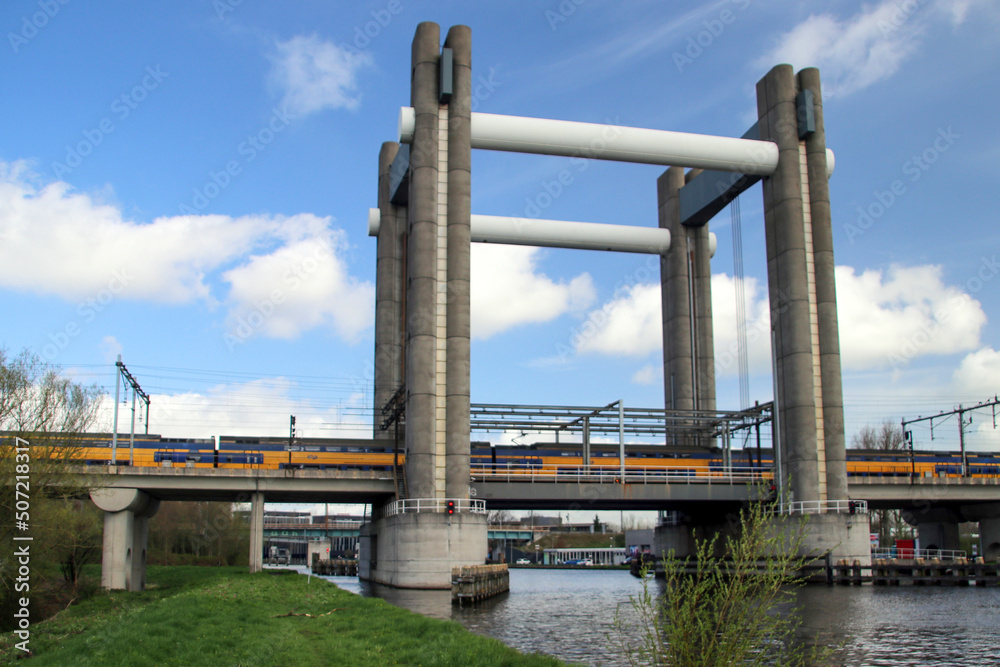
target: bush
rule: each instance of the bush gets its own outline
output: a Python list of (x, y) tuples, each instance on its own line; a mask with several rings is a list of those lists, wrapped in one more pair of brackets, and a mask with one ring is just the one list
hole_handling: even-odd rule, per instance
[[(800, 572), (812, 560), (798, 555), (803, 542), (805, 523), (774, 522), (764, 503), (753, 503), (737, 518), (738, 536), (697, 541), (696, 556), (680, 559), (669, 553), (662, 559), (666, 590), (661, 595), (651, 589), (647, 571), (643, 571), (643, 591), (629, 600), (639, 620), (632, 623), (625, 621), (620, 608), (616, 611), (612, 641), (630, 665), (669, 665), (675, 667), (703, 667), (741, 665), (816, 665), (826, 651), (795, 643), (795, 634), (800, 622), (796, 609), (782, 614), (780, 608), (791, 602), (796, 587), (802, 583)], [(725, 557), (714, 557), (720, 548)]]

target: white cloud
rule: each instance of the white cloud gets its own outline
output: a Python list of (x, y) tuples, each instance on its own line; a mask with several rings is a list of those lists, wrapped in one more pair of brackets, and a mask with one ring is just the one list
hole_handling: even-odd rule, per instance
[[(713, 335), (715, 355), (715, 371), (717, 377), (734, 376), (739, 374), (738, 351), (738, 333), (736, 309), (736, 278), (723, 274), (714, 274), (712, 278)], [(771, 372), (769, 299), (766, 286), (761, 286), (755, 277), (744, 278), (745, 318), (748, 365), (750, 374)]]
[(651, 385), (658, 381), (662, 376), (661, 369), (650, 364), (648, 364), (637, 371), (632, 377), (632, 382), (636, 384), (647, 385)]
[(350, 276), (343, 259), (337, 255), (346, 245), (344, 231), (320, 230), (313, 235), (295, 240), (269, 254), (251, 257), (246, 263), (226, 272), (222, 277), (231, 284), (229, 322), (230, 335), (243, 339), (257, 333), (273, 338), (294, 339), (306, 330), (319, 327), (331, 328), (348, 341), (354, 341), (372, 325), (374, 314), (374, 286)]
[(615, 355), (642, 356), (662, 347), (662, 325), (660, 287), (658, 283), (631, 285), (620, 290), (613, 298), (599, 309), (590, 312), (572, 342), (572, 347), (580, 354), (594, 353)]
[(993, 9), (991, 0), (938, 0), (928, 3), (915, 0), (885, 0), (877, 5), (864, 5), (858, 13), (842, 20), (830, 13), (813, 14), (779, 38), (775, 47), (756, 61), (757, 68), (768, 68), (776, 63), (789, 62), (797, 69), (814, 66), (823, 72), (825, 96), (845, 95), (860, 90), (892, 76), (906, 60), (920, 50), (929, 32), (945, 19), (955, 26), (964, 22), (972, 8)]
[[(886, 272), (871, 270), (858, 274), (850, 267), (836, 267), (840, 340), (843, 368), (853, 370), (901, 367), (918, 357), (956, 353), (976, 349), (986, 318), (979, 303), (957, 287), (944, 285), (939, 266), (927, 265), (914, 267), (892, 267)], [(576, 352), (640, 357), (662, 348), (661, 304), (659, 283), (635, 285), (622, 290), (611, 300), (589, 313), (572, 345)], [(734, 278), (717, 273), (712, 279), (715, 355), (717, 376), (734, 375), (738, 373)], [(770, 367), (770, 326), (768, 294), (755, 278), (746, 278), (744, 287), (747, 303), (747, 332), (750, 373), (767, 372)]]
[(93, 196), (73, 191), (66, 182), (35, 185), (25, 163), (0, 164), (0, 288), (50, 295), (79, 303), (79, 309), (96, 300), (103, 307), (118, 298), (181, 305), (201, 302), (213, 308), (219, 301), (219, 279), (230, 283), (231, 321), (281, 292), (270, 319), (253, 330), (267, 336), (290, 338), (308, 328), (326, 325), (348, 340), (354, 340), (373, 318), (373, 285), (349, 276), (342, 254), (346, 245), (344, 232), (331, 228), (329, 219), (307, 214), (291, 216), (258, 216), (190, 215), (158, 218), (149, 224), (125, 219), (117, 207), (97, 201)]
[(953, 376), (954, 391), (963, 395), (981, 395), (983, 400), (997, 395), (1000, 391), (1000, 352), (990, 347), (985, 347), (965, 356)]
[(115, 337), (110, 335), (104, 337), (101, 342), (100, 347), (104, 359), (106, 363), (111, 363), (117, 361), (118, 357), (123, 352), (123, 346)]
[(954, 286), (943, 284), (940, 266), (925, 265), (913, 267), (893, 266), (884, 275), (882, 271), (869, 270), (857, 275), (851, 267), (837, 267), (836, 272), (842, 362), (844, 369), (900, 368), (917, 357), (955, 353), (975, 349), (979, 344), (979, 335), (987, 320), (979, 303)]
[(277, 221), (261, 217), (193, 216), (163, 217), (145, 225), (125, 220), (118, 208), (95, 200), (91, 195), (74, 192), (66, 182), (54, 182), (39, 188), (32, 184), (25, 163), (0, 164), (0, 228), (4, 241), (0, 249), (0, 286), (70, 299), (93, 297), (103, 292), (170, 303), (183, 303), (198, 299), (210, 300), (210, 290), (204, 279), (207, 271), (250, 250), (255, 242), (276, 227)]
[(317, 35), (307, 36), (300, 35), (276, 44), (277, 53), (273, 59), (273, 66), (270, 76), (271, 83), (284, 94), (282, 103), (291, 113), (305, 115), (328, 109), (355, 109), (359, 105), (361, 96), (357, 89), (357, 77), (360, 70), (372, 64), (372, 56), (366, 52), (352, 53), (331, 42), (323, 41)]
[[(659, 283), (635, 284), (624, 289), (601, 308), (591, 312), (573, 343), (577, 352), (642, 356), (662, 349), (662, 318), (661, 292)], [(713, 328), (717, 375), (734, 375), (738, 373), (736, 324), (735, 279), (723, 274), (712, 275)], [(755, 278), (747, 278), (745, 284), (750, 370), (759, 371), (769, 369), (769, 319), (767, 295), (762, 293)]]
[(924, 19), (917, 2), (903, 3), (893, 0), (887, 0), (876, 6), (866, 6), (854, 16), (841, 20), (830, 14), (812, 15), (780, 38), (776, 46), (757, 61), (757, 65), (766, 68), (776, 63), (789, 62), (797, 69), (812, 66), (819, 67), (823, 73), (825, 94), (829, 96), (848, 94), (869, 86), (894, 74), (903, 62), (919, 49), (923, 35), (926, 31)]
[[(296, 432), (299, 437), (372, 437), (372, 424), (363, 422), (361, 415), (371, 411), (361, 410), (362, 404), (349, 402), (343, 406), (319, 407), (308, 400), (294, 396), (300, 389), (297, 382), (280, 377), (217, 385), (202, 391), (192, 391), (176, 394), (152, 394), (149, 433), (168, 437), (205, 438), (217, 435), (288, 437), (289, 415), (296, 415)], [(102, 415), (107, 431), (111, 431), (114, 397), (106, 395), (102, 404)], [(136, 432), (142, 432), (146, 426), (137, 419)], [(118, 428), (122, 430), (122, 416), (120, 412)], [(331, 424), (337, 424), (335, 431), (330, 429)], [(129, 429), (126, 419), (124, 429)]]
[(471, 314), (473, 338), (484, 339), (506, 330), (523, 324), (549, 322), (566, 313), (582, 310), (594, 301), (595, 293), (591, 277), (588, 273), (583, 273), (566, 282), (558, 282), (536, 271), (541, 252), (539, 248), (520, 246), (485, 244), (473, 244), (471, 260)]

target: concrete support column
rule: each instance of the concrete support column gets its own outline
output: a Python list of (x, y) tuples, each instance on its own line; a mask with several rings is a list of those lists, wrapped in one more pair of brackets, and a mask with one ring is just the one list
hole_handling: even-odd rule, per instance
[[(657, 180), (659, 219), (659, 227), (670, 229), (672, 241), (670, 251), (661, 258), (661, 289), (663, 329), (665, 405), (667, 409), (696, 410), (715, 410), (715, 367), (711, 296), (711, 252), (708, 226), (689, 227), (681, 224), (679, 189), (701, 170), (693, 170), (685, 176), (683, 168), (671, 167)], [(710, 444), (695, 437), (669, 444)]]
[(418, 25), (412, 45), (411, 105), (415, 111), (415, 126), (410, 155), (410, 185), (408, 209), (409, 226), (406, 268), (407, 283), (406, 306), (406, 329), (407, 335), (405, 355), (407, 392), (405, 441), (408, 495), (417, 498), (437, 497), (435, 481), (436, 433), (437, 286), (438, 130), (439, 114), (438, 81), (440, 31), (436, 23), (425, 22)]
[(981, 519), (979, 522), (980, 546), (980, 553), (983, 557), (985, 562), (997, 562), (1000, 558), (1000, 517), (995, 518)]
[(264, 493), (255, 492), (251, 494), (250, 537), (249, 570), (251, 573), (260, 572), (263, 566), (263, 543), (264, 521)]
[(917, 525), (919, 544), (920, 550), (956, 551), (961, 549), (959, 537), (959, 522), (955, 521), (920, 521)]
[(680, 209), (679, 190), (684, 184), (684, 169), (680, 167), (669, 167), (657, 180), (659, 227), (669, 229), (672, 241), (670, 251), (661, 258), (661, 297), (662, 301), (665, 404), (666, 409), (691, 410), (695, 407), (695, 389), (694, 356), (692, 333), (693, 328), (689, 290), (690, 279), (688, 256), (688, 241), (685, 229), (680, 223)]
[[(693, 316), (695, 327), (695, 348), (694, 352), (696, 385), (695, 390), (696, 401), (695, 410), (715, 411), (716, 407), (714, 335), (713, 326), (711, 283), (711, 248), (708, 225), (701, 226), (685, 228), (688, 238), (690, 262), (692, 271), (691, 287), (693, 292), (692, 301), (694, 308)], [(686, 175), (685, 182), (701, 173), (700, 169), (689, 171)], [(708, 441), (699, 443), (708, 446)]]
[(453, 53), (453, 89), (448, 109), (447, 236), (447, 286), (446, 445), (446, 497), (456, 499), (469, 498), (471, 367), (471, 317), (470, 294), (471, 235), (471, 30), (468, 26), (452, 26), (444, 43)]
[(403, 273), (405, 249), (405, 209), (401, 210), (390, 202), (390, 168), (399, 148), (399, 143), (385, 142), (381, 148), (379, 157), (378, 204), (381, 220), (377, 243), (374, 379), (374, 405), (375, 411), (374, 438), (392, 438), (393, 431), (384, 431), (379, 428), (381, 421), (380, 410), (403, 383), (403, 371), (402, 367), (404, 278)]
[(93, 502), (104, 511), (104, 524), (102, 558), (102, 586), (109, 589), (140, 590), (144, 588), (145, 578), (147, 526), (148, 518), (155, 514), (159, 506), (159, 501), (136, 489), (106, 489), (94, 490), (90, 495)]
[(823, 434), (827, 497), (831, 499), (848, 499), (839, 333), (835, 281), (835, 268), (824, 120), (819, 70), (815, 68), (806, 68), (798, 73), (799, 90), (811, 92), (813, 97), (814, 131), (805, 138), (806, 161), (809, 186), (813, 255), (814, 260), (818, 341), (821, 369), (822, 409), (823, 421), (821, 425)]
[(670, 555), (672, 553), (675, 558), (686, 558), (696, 554), (695, 528), (685, 524), (659, 525), (654, 528), (653, 547), (653, 555), (658, 558)]
[(149, 519), (156, 514), (160, 506), (160, 500), (153, 498), (149, 498), (146, 507), (140, 512), (134, 514), (132, 533), (132, 566), (129, 590), (144, 590), (146, 579), (148, 532)]
[(413, 512), (386, 517), (364, 525), (361, 530), (359, 565), (359, 578), (401, 588), (426, 589), (451, 589), (451, 567), (481, 564), (485, 561), (488, 549), (486, 515), (465, 512), (452, 515), (436, 512)]
[[(813, 344), (819, 340), (811, 310), (814, 305), (810, 290), (815, 278), (808, 269), (811, 262), (803, 209), (803, 179), (796, 107), (796, 81), (791, 65), (779, 65), (771, 70), (757, 85), (760, 139), (777, 143), (779, 150), (778, 166), (772, 175), (763, 179), (764, 206), (771, 322), (775, 338), (775, 358), (777, 369), (777, 401), (784, 468), (790, 478), (793, 497), (795, 501), (815, 501), (826, 498), (821, 492), (818, 457), (819, 424), (817, 420), (817, 377), (819, 360), (814, 353)], [(825, 474), (821, 486), (826, 490)]]

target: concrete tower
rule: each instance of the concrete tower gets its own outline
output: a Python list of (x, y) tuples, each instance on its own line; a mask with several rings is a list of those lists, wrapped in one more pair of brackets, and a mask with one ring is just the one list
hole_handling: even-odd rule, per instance
[[(405, 497), (375, 511), (376, 520), (361, 532), (361, 577), (400, 587), (448, 588), (452, 566), (482, 563), (486, 552), (486, 515), (469, 511), (470, 412), (470, 280), (471, 30), (465, 26), (452, 26), (441, 49), (439, 25), (427, 22), (419, 24), (412, 45), (411, 100), (415, 121), (412, 140), (406, 150), (394, 143), (383, 144), (379, 161), (379, 213), (377, 286), (375, 394), (377, 410), (402, 388), (405, 405)], [(394, 174), (393, 163), (403, 166)]]

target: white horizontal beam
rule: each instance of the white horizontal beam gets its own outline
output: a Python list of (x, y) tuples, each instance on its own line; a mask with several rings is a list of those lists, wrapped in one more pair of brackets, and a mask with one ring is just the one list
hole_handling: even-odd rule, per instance
[[(609, 224), (535, 219), (472, 214), (470, 221), (472, 242), (626, 252), (664, 255), (670, 248), (671, 237), (668, 229)], [(368, 217), (368, 236), (377, 236), (380, 228), (380, 209), (371, 208)], [(710, 233), (710, 254), (714, 256), (717, 245), (717, 239), (714, 233)]]
[(473, 242), (625, 252), (656, 254), (664, 254), (670, 249), (670, 232), (666, 229), (623, 225), (494, 216), (472, 214), (471, 219), (471, 236)]
[[(767, 176), (775, 170), (778, 160), (777, 144), (766, 141), (589, 123), (489, 114), (474, 112), (471, 116), (471, 148), (589, 158), (627, 162), (709, 169)], [(401, 143), (411, 143), (415, 124), (415, 113), (412, 107), (403, 107), (400, 112), (399, 133)]]

